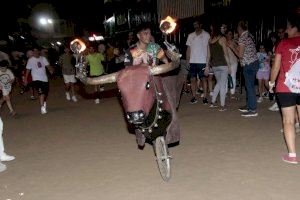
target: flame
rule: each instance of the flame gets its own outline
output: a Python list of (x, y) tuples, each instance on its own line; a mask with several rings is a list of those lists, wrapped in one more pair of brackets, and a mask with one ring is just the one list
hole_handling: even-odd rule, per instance
[[(160, 27), (161, 31), (165, 33), (166, 34), (172, 33), (175, 29), (177, 24), (173, 18), (169, 16), (168, 15), (165, 19), (161, 20), (160, 25)], [(169, 27), (165, 27), (165, 23), (167, 22), (168, 23), (167, 26)]]
[(75, 40), (71, 41), (71, 45), (70, 43), (71, 46), (75, 43), (77, 42), (78, 44), (76, 45), (80, 45), (79, 53), (83, 52), (86, 48), (86, 46), (84, 42), (78, 39), (73, 39)]

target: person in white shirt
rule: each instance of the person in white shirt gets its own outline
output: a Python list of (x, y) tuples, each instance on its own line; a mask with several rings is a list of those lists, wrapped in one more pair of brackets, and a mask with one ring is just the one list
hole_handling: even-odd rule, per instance
[(29, 59), (26, 66), (25, 85), (27, 85), (27, 79), (29, 75), (29, 73), (31, 73), (33, 86), (38, 92), (40, 102), (41, 110), (41, 114), (46, 114), (47, 112), (46, 102), (49, 90), (49, 85), (46, 68), (48, 68), (49, 72), (52, 74), (54, 73), (54, 69), (50, 66), (48, 61), (45, 57), (41, 56), (40, 55), (40, 49), (38, 48), (34, 48), (33, 51), (34, 56)]
[(197, 85), (197, 78), (199, 78), (202, 82), (204, 94), (203, 99), (203, 104), (207, 104), (208, 103), (207, 96), (207, 87), (208, 89), (207, 79), (204, 73), (205, 69), (210, 67), (208, 66), (207, 66), (209, 59), (209, 53), (208, 48), (210, 36), (208, 32), (207, 32), (201, 28), (202, 25), (197, 19), (193, 24), (195, 30), (196, 31), (189, 34), (186, 42), (187, 48), (186, 55), (186, 59), (189, 63), (190, 67), (191, 85), (192, 94), (193, 96), (190, 102), (191, 104), (197, 103), (196, 95)]

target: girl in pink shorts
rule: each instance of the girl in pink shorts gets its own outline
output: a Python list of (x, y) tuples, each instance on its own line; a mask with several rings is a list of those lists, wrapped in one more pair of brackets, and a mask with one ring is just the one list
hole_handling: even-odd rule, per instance
[(268, 83), (270, 76), (270, 56), (266, 51), (264, 45), (261, 44), (259, 47), (259, 51), (257, 54), (259, 61), (259, 69), (257, 73), (256, 77), (258, 80), (258, 85), (259, 97), (257, 101), (259, 103), (263, 101), (263, 97), (267, 97), (268, 92), (267, 94), (266, 90), (268, 87)]

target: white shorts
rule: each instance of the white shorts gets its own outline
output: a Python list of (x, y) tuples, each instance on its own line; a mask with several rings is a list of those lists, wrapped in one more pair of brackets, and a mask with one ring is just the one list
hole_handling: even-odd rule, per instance
[(12, 89), (11, 85), (6, 85), (4, 86), (3, 84), (2, 89), (2, 94), (3, 96), (7, 96), (11, 91)]
[(63, 75), (64, 81), (66, 83), (76, 83), (75, 75)]

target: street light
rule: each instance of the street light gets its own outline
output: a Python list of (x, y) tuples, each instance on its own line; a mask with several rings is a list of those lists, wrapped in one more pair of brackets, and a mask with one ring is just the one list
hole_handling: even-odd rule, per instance
[(52, 29), (54, 28), (53, 25), (54, 27), (53, 19), (49, 17), (43, 17), (45, 16), (38, 18), (39, 23), (42, 29), (40, 30), (46, 31), (47, 33), (51, 33), (55, 30)]
[(54, 21), (50, 18), (47, 18), (43, 17), (39, 19), (40, 24), (44, 26), (49, 25), (47, 24), (52, 24), (53, 22)]

